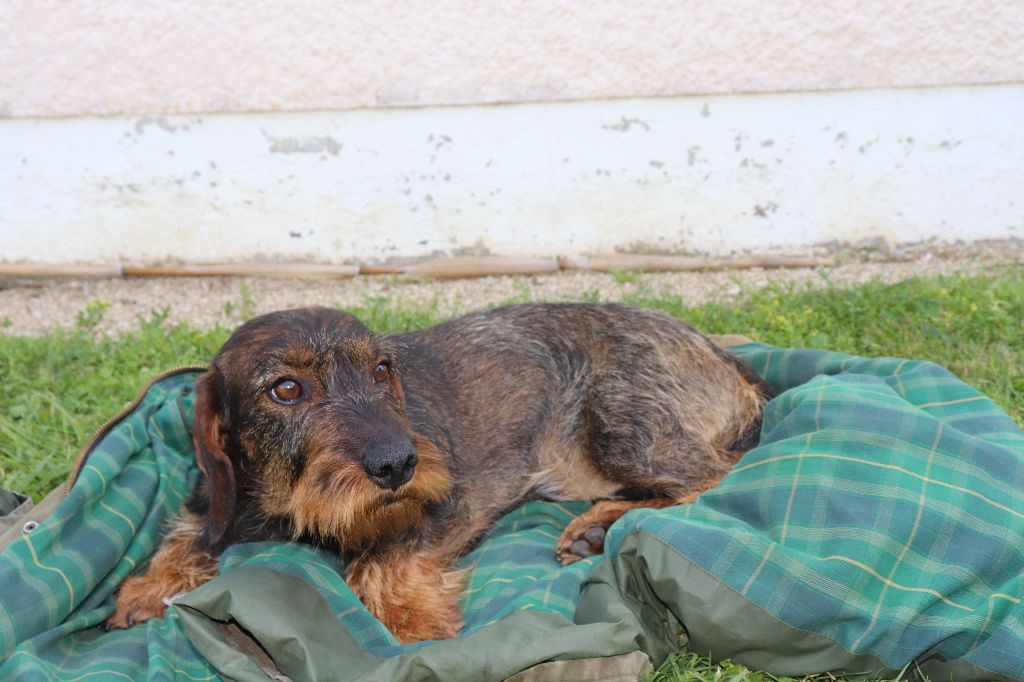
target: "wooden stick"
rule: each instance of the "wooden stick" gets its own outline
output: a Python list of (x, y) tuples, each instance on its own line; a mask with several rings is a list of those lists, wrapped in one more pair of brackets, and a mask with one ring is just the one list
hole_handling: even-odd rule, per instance
[(72, 277), (264, 277), (318, 279), (347, 279), (359, 274), (368, 275), (399, 274), (412, 277), (427, 277), (439, 279), (456, 279), (489, 276), (548, 274), (563, 270), (579, 270), (600, 272), (627, 271), (710, 271), (759, 267), (770, 268), (818, 267), (835, 265), (832, 258), (773, 257), (720, 259), (689, 257), (613, 254), (587, 258), (539, 259), (492, 257), (443, 257), (410, 264), (368, 265), (361, 266), (306, 263), (226, 263), (138, 266), (56, 264), (0, 264), (0, 279)]
[(723, 259), (712, 259), (699, 257), (657, 256), (622, 254), (612, 255), (561, 259), (560, 264), (563, 269), (573, 269), (604, 272), (623, 271), (641, 271), (654, 272), (677, 271), (716, 271), (730, 269), (747, 269), (756, 267), (771, 268), (823, 267), (835, 265), (833, 258), (777, 257), (754, 257)]
[(85, 278), (98, 277), (117, 277), (121, 275), (121, 267), (116, 265), (86, 265), (68, 264), (0, 263), (0, 278), (34, 278), (77, 277)]
[(382, 275), (401, 274), (408, 265), (397, 265), (393, 264), (377, 265), (372, 265), (362, 264), (359, 268), (359, 274), (364, 275)]
[(353, 277), (359, 273), (358, 266), (346, 265), (287, 263), (219, 263), (215, 264), (199, 264), (175, 266), (126, 266), (122, 268), (124, 277), (207, 277), (218, 276), (294, 278), (303, 279), (344, 279)]
[(456, 279), (489, 276), (542, 274), (559, 272), (558, 260), (550, 259), (506, 258), (498, 257), (452, 257), (450, 258), (438, 258), (404, 267), (397, 272), (414, 277), (429, 277), (439, 279)]

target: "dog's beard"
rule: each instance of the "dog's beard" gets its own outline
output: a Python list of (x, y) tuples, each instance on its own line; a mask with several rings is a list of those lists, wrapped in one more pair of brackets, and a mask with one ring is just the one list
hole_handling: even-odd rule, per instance
[(441, 455), (433, 443), (414, 436), (413, 443), (417, 451), (418, 462), (413, 477), (396, 491), (383, 489), (373, 483), (359, 464), (347, 461), (339, 467), (337, 455), (324, 452), (314, 453), (285, 503), (284, 514), (292, 520), (293, 534), (296, 539), (308, 535), (316, 537), (337, 539), (343, 547), (364, 547), (419, 525), (422, 520), (424, 504), (444, 499), (450, 480)]

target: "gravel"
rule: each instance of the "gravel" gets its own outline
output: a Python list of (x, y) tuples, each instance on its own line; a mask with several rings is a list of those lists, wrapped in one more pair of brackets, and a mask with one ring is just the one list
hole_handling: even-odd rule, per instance
[(1000, 264), (1024, 263), (1024, 240), (1016, 239), (947, 245), (928, 243), (896, 249), (837, 252), (837, 265), (829, 268), (755, 269), (707, 273), (649, 273), (610, 274), (573, 272), (527, 277), (493, 277), (448, 281), (403, 281), (389, 276), (365, 277), (336, 281), (223, 278), (59, 279), (31, 282), (0, 282), (0, 335), (42, 336), (58, 328), (71, 329), (87, 321), (97, 334), (120, 334), (138, 328), (140, 320), (166, 314), (165, 325), (186, 322), (204, 329), (217, 325), (234, 326), (246, 317), (278, 309), (315, 305), (346, 307), (357, 305), (397, 305), (431, 308), (446, 316), (513, 300), (579, 300), (597, 295), (603, 300), (617, 300), (641, 290), (653, 296), (678, 295), (689, 305), (729, 299), (744, 290), (776, 283), (799, 286), (849, 286), (873, 280), (891, 283), (916, 276), (983, 273)]

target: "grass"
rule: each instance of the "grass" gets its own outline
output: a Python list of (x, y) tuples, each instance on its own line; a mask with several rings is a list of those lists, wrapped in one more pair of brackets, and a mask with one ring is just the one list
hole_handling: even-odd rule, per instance
[[(996, 400), (1019, 423), (1024, 425), (1024, 267), (1012, 266), (985, 276), (914, 279), (894, 285), (871, 283), (851, 288), (771, 288), (741, 293), (737, 300), (689, 308), (679, 296), (654, 295), (640, 287), (625, 302), (666, 311), (709, 333), (739, 333), (773, 345), (825, 348), (861, 355), (887, 355), (925, 359), (940, 363)], [(4, 389), (0, 394), (0, 487), (27, 492), (38, 499), (64, 479), (78, 447), (151, 376), (176, 365), (207, 363), (230, 332), (223, 328), (201, 331), (185, 326), (164, 329), (167, 310), (156, 312), (129, 336), (97, 338), (94, 331), (106, 309), (106, 303), (96, 300), (78, 315), (78, 328), (39, 338), (0, 336), (0, 373)], [(402, 332), (441, 321), (434, 310), (404, 306), (380, 297), (351, 310), (377, 332)], [(725, 662), (716, 663), (684, 653), (668, 660), (651, 680), (759, 680), (773, 677)], [(619, 285), (638, 281), (625, 272), (615, 277)], [(586, 293), (585, 300), (602, 300), (601, 291)], [(516, 300), (531, 300), (528, 288)]]
[[(778, 677), (763, 672), (752, 671), (745, 667), (727, 660), (716, 662), (708, 658), (690, 653), (684, 653), (669, 657), (658, 670), (646, 677), (646, 682), (790, 682), (794, 678)], [(809, 678), (819, 682), (832, 682), (835, 678), (825, 675)]]
[(679, 298), (654, 297), (640, 293), (628, 300), (633, 304), (660, 309), (690, 322), (708, 333), (740, 333), (772, 345), (829, 349), (857, 355), (905, 357), (935, 361), (990, 396), (1020, 424), (1024, 426), (1024, 267), (1014, 266), (989, 276), (912, 279), (893, 285), (870, 283), (847, 289), (827, 288), (799, 290), (768, 289), (748, 294), (742, 301), (732, 305), (712, 304), (690, 309)]

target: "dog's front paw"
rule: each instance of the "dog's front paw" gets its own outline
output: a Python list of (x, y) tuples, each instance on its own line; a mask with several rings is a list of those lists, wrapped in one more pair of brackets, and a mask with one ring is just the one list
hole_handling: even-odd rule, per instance
[(556, 558), (564, 565), (598, 554), (602, 553), (604, 548), (604, 542), (607, 526), (597, 523), (584, 517), (579, 517), (567, 526), (556, 546)]
[(146, 576), (138, 576), (125, 579), (115, 599), (116, 611), (102, 626), (104, 630), (124, 629), (153, 618), (163, 617), (167, 604), (165, 600), (174, 596), (174, 590), (169, 591), (163, 583)]
[(557, 544), (555, 554), (557, 559), (564, 565), (598, 554), (603, 553), (606, 532), (619, 518), (632, 509), (643, 508), (658, 509), (680, 503), (676, 499), (664, 497), (652, 498), (637, 500), (602, 500), (597, 502), (588, 510), (568, 524)]

